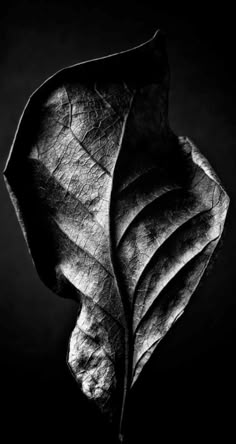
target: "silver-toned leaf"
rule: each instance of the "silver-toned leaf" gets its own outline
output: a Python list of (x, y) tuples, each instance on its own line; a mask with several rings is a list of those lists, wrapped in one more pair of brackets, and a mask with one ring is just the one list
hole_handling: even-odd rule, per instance
[(208, 162), (189, 139), (175, 136), (168, 125), (167, 104), (169, 71), (162, 35), (158, 32), (151, 40), (132, 50), (64, 69), (48, 80), (32, 95), (21, 118), (5, 173), (7, 184), (34, 261), (41, 279), (57, 294), (77, 300), (80, 305), (77, 321), (70, 339), (68, 361), (74, 375), (86, 395), (98, 403), (101, 409), (116, 423), (120, 421), (122, 425), (127, 394), (160, 341), (181, 314), (198, 284), (222, 233), (229, 199)]

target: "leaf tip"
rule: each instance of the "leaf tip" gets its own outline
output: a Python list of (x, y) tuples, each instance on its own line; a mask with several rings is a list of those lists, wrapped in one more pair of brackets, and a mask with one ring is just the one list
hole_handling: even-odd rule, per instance
[(154, 49), (163, 45), (165, 45), (165, 39), (166, 41), (165, 34), (162, 30), (158, 28), (154, 33), (150, 40), (148, 41)]

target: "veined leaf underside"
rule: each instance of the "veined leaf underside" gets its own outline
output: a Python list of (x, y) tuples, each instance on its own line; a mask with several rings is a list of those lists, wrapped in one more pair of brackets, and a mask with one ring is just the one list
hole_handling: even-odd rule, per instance
[(5, 173), (7, 185), (34, 261), (41, 279), (57, 294), (77, 300), (80, 306), (76, 323), (70, 339), (68, 361), (71, 369), (86, 396), (96, 401), (100, 408), (122, 429), (127, 394), (160, 341), (182, 313), (199, 282), (222, 233), (229, 202), (227, 195), (208, 162), (188, 138), (176, 137), (169, 128), (167, 112), (168, 92), (168, 66), (162, 37), (159, 31), (151, 40), (136, 48), (116, 55), (73, 66), (61, 71), (44, 83), (30, 99), (21, 118)]

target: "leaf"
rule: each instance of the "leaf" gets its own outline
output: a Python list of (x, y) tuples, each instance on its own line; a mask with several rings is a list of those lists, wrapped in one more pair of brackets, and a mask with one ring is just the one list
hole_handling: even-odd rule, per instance
[(158, 31), (151, 40), (131, 50), (64, 69), (49, 79), (31, 96), (19, 124), (5, 173), (6, 181), (39, 276), (50, 289), (61, 296), (75, 299), (80, 305), (77, 321), (70, 339), (68, 364), (86, 396), (97, 402), (102, 411), (116, 424), (120, 423), (120, 433), (122, 437), (127, 395), (158, 344), (183, 311), (197, 286), (222, 233), (229, 199), (208, 162), (188, 138), (176, 137), (169, 127), (167, 112), (169, 71), (162, 34)]

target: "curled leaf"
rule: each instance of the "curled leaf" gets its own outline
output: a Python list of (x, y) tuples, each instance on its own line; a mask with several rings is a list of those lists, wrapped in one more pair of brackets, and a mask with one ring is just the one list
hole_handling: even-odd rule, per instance
[(169, 70), (162, 36), (158, 31), (151, 40), (129, 51), (69, 67), (60, 71), (48, 80), (32, 95), (21, 118), (5, 173), (7, 184), (36, 267), (43, 282), (53, 291), (61, 296), (75, 299), (80, 305), (77, 321), (70, 339), (68, 361), (74, 375), (86, 395), (95, 401), (114, 423), (120, 423), (121, 433), (127, 394), (160, 341), (181, 314), (198, 284), (222, 233), (229, 199), (208, 162), (188, 138), (177, 138), (169, 128), (167, 115)]

